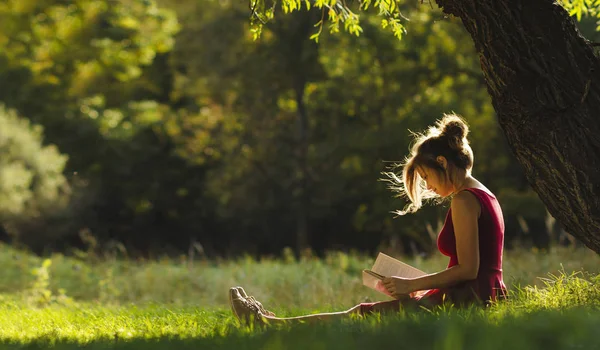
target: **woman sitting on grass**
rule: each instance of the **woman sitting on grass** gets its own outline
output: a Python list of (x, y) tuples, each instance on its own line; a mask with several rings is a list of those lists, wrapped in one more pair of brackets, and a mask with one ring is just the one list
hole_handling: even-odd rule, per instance
[(458, 306), (475, 304), (486, 305), (490, 302), (506, 297), (506, 289), (502, 274), (502, 259), (504, 235), (504, 223), (501, 208), (494, 194), (472, 176), (473, 155), (467, 139), (468, 127), (459, 116), (447, 114), (424, 134), (416, 135), (416, 141), (402, 168), (402, 180), (392, 173), (388, 173), (394, 189), (410, 198), (410, 204), (398, 214), (413, 213), (419, 209), (425, 199), (442, 198), (451, 198), (451, 204), (437, 242), (439, 252), (450, 257), (448, 267), (440, 272), (410, 279), (392, 276), (384, 278), (378, 287), (395, 299), (390, 301), (359, 304), (343, 312), (325, 313), (286, 318), (279, 318), (264, 308), (261, 303), (248, 296), (241, 287), (230, 288), (230, 304), (235, 315), (242, 322), (272, 323), (293, 320), (315, 320), (339, 318), (354, 314), (365, 315), (371, 313), (398, 312), (401, 307), (442, 305), (445, 301)]

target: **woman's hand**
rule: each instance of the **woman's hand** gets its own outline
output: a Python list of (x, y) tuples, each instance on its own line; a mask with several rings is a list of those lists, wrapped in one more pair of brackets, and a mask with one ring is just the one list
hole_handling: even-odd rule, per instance
[(414, 284), (414, 280), (398, 277), (391, 276), (393, 277), (387, 277), (377, 283), (379, 288), (383, 287), (387, 293), (385, 293), (397, 299), (408, 297), (411, 293), (416, 291)]

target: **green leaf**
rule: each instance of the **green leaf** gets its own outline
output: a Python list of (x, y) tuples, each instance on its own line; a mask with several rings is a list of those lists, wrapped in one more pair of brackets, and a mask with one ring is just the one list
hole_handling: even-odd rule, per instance
[(319, 42), (320, 32), (320, 31), (316, 33), (314, 33), (314, 34), (310, 36), (310, 40), (313, 40), (318, 43)]

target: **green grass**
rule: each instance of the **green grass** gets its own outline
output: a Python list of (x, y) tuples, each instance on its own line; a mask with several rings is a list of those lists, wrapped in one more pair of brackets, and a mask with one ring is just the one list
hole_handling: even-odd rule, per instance
[[(372, 264), (372, 257), (332, 253), (322, 260), (307, 257), (297, 261), (292, 258), (256, 260), (248, 258), (231, 261), (197, 261), (190, 265), (186, 258), (143, 261), (92, 258), (76, 259), (54, 254), (46, 260), (0, 245), (0, 263), (4, 267), (0, 279), (0, 346), (15, 348), (45, 348), (52, 345), (55, 349), (100, 348), (139, 349), (264, 349), (363, 349), (378, 346), (437, 349), (487, 349), (598, 348), (597, 326), (600, 322), (600, 280), (598, 276), (599, 256), (588, 250), (557, 248), (550, 252), (512, 251), (505, 255), (505, 279), (511, 291), (511, 299), (485, 310), (476, 308), (464, 310), (442, 308), (382, 317), (366, 317), (315, 325), (306, 324), (250, 330), (238, 326), (228, 309), (226, 293), (231, 285), (241, 285), (279, 315), (286, 316), (345, 309), (366, 299), (377, 300), (382, 298), (360, 284), (359, 271)], [(425, 260), (407, 259), (410, 263), (430, 272), (445, 267), (445, 257)]]
[[(78, 301), (97, 302), (104, 304), (119, 304), (128, 303), (143, 304), (147, 302), (180, 306), (200, 306), (206, 308), (227, 307), (227, 290), (233, 285), (241, 285), (270, 307), (285, 309), (295, 308), (314, 309), (348, 307), (366, 299), (377, 300), (381, 295), (362, 286), (359, 271), (372, 265), (373, 257), (335, 253), (331, 253), (325, 259), (305, 258), (298, 261), (290, 257), (279, 259), (265, 259), (258, 261), (249, 257), (231, 261), (196, 261), (191, 265), (185, 256), (180, 259), (165, 258), (152, 261), (108, 259), (99, 259), (88, 256), (83, 259), (69, 258), (58, 254), (48, 257), (52, 264), (47, 268), (49, 288), (56, 295), (61, 288), (66, 295)], [(586, 249), (556, 248), (549, 252), (517, 250), (506, 252), (504, 262), (504, 279), (508, 286), (543, 285), (542, 278), (551, 273), (585, 271), (592, 273), (600, 272), (600, 256)], [(31, 288), (37, 277), (31, 272), (42, 265), (44, 259), (11, 248), (0, 244), (0, 294), (24, 294)], [(402, 259), (425, 271), (438, 271), (446, 267), (447, 257), (438, 255), (430, 259)]]
[(489, 310), (474, 309), (466, 310), (436, 310), (382, 317), (374, 317), (326, 323), (316, 326), (307, 324), (251, 330), (237, 327), (228, 310), (206, 310), (199, 308), (171, 308), (163, 306), (130, 306), (108, 307), (89, 305), (28, 309), (16, 304), (6, 303), (0, 310), (1, 341), (5, 346), (34, 348), (52, 346), (58, 349), (94, 348), (147, 349), (219, 348), (226, 349), (362, 349), (379, 346), (437, 349), (505, 349), (508, 345), (512, 349), (566, 349), (595, 348), (600, 345), (600, 340), (597, 336), (597, 326), (600, 321), (600, 291), (596, 290), (594, 295), (588, 290), (589, 304), (549, 309), (545, 306), (519, 302), (497, 305)]

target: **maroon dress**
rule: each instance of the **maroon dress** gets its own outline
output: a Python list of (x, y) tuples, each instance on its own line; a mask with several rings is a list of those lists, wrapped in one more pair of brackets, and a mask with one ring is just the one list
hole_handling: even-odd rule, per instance
[[(480, 264), (478, 274), (476, 279), (462, 282), (446, 288), (432, 289), (421, 295), (410, 300), (418, 305), (433, 306), (448, 302), (458, 306), (473, 304), (486, 305), (491, 301), (507, 298), (506, 287), (503, 281), (502, 268), (502, 260), (504, 237), (504, 222), (500, 205), (494, 196), (483, 190), (475, 188), (465, 188), (479, 200), (481, 207), (481, 213), (478, 220), (479, 242)], [(437, 240), (438, 249), (443, 254), (450, 257), (448, 268), (458, 264), (456, 245), (451, 209), (449, 209), (442, 229)], [(375, 311), (392, 310), (399, 310), (400, 300), (393, 300), (375, 303), (360, 303), (360, 310), (363, 314)]]

